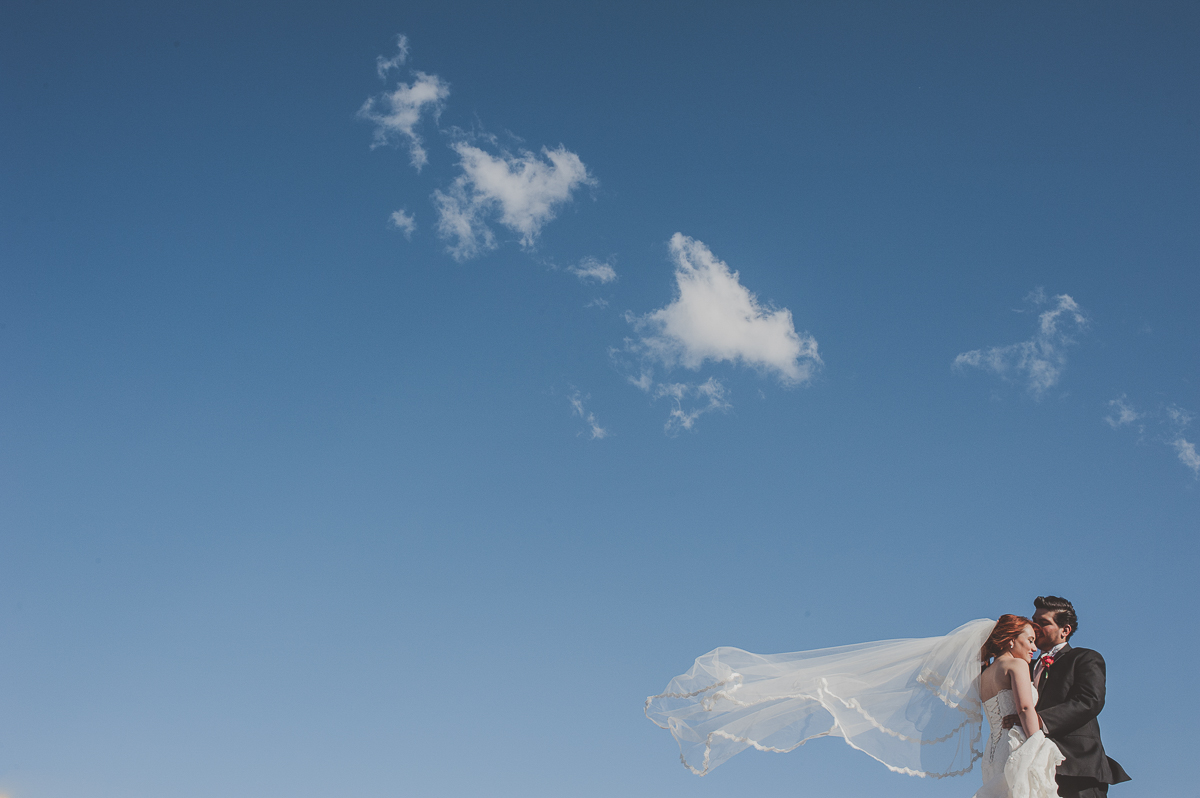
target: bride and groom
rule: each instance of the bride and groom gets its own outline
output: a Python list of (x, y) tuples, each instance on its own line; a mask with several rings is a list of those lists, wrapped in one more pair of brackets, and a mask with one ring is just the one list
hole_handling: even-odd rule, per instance
[[(836, 736), (898, 773), (938, 779), (966, 774), (982, 759), (984, 784), (974, 798), (1049, 798), (1054, 795), (1098, 798), (1107, 794), (1108, 785), (1130, 779), (1103, 751), (1097, 718), (1105, 699), (1105, 665), (1097, 652), (1068, 645), (1079, 623), (1071, 602), (1052, 596), (1036, 598), (1033, 619), (1008, 614), (999, 621), (981, 620), (965, 624), (944, 637), (885, 641), (779, 655), (759, 655), (724, 646), (698, 658), (689, 672), (673, 679), (664, 693), (646, 699), (646, 717), (672, 733), (679, 743), (682, 763), (700, 776), (747, 747), (778, 753), (790, 751), (817, 737)], [(989, 719), (989, 740), (981, 740), (984, 713)]]

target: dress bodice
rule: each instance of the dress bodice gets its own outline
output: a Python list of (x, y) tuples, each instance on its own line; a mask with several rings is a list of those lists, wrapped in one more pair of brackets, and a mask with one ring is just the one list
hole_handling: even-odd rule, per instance
[[(1001, 767), (1009, 752), (1006, 746), (1001, 745), (1006, 730), (1002, 726), (1003, 717), (1017, 714), (1017, 704), (1014, 692), (1010, 689), (1004, 689), (983, 703), (983, 708), (987, 718), (990, 732), (983, 763), (985, 781), (992, 775), (997, 767)], [(1035, 706), (1038, 699), (1037, 689), (1031, 685)], [(1014, 728), (1021, 729), (1019, 721)]]
[[(1019, 722), (1006, 731), (1002, 725), (1004, 716), (1017, 714), (1017, 702), (1012, 689), (1005, 689), (982, 704), (991, 729), (982, 764), (984, 786), (973, 798), (1011, 798), (1015, 795), (1048, 798), (1057, 794), (1055, 779), (1056, 768), (1063, 760), (1063, 756), (1057, 747), (1040, 730), (1027, 739)], [(1038, 699), (1037, 689), (1033, 687), (1033, 698), (1035, 705)]]
[[(1014, 692), (1010, 689), (1004, 689), (983, 703), (984, 708), (990, 727), (994, 733), (1000, 728), (1003, 717), (1017, 713), (1017, 706)], [(1038, 690), (1031, 685), (1034, 704), (1038, 702)]]

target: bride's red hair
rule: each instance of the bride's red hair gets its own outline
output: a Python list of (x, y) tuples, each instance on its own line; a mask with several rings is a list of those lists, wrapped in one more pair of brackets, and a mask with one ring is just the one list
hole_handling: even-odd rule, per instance
[(1027, 626), (1033, 628), (1033, 622), (1026, 617), (1010, 614), (1005, 614), (1000, 617), (983, 646), (981, 653), (984, 659), (998, 656), (1011, 647), (1010, 643), (1020, 636)]

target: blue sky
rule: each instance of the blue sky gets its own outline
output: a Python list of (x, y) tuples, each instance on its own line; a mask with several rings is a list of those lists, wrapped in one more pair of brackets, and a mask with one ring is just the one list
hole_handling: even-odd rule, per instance
[(1184, 744), (1200, 706), (1194, 682), (1200, 423), (1198, 10), (1191, 4), (689, 4), (36, 4), (9, 8), (0, 38), (0, 635), (0, 796), (484, 796), (970, 796), (978, 776), (934, 782), (898, 776), (833, 740), (782, 757), (748, 751), (701, 780), (679, 766), (674, 740), (642, 717), (641, 702), (717, 644), (766, 653), (943, 633), (972, 618), (1027, 611), (1041, 592), (1072, 597), (1082, 617), (1076, 644), (1101, 650), (1110, 665), (1104, 742), (1136, 780), (1112, 795), (1185, 793), (1193, 780)]

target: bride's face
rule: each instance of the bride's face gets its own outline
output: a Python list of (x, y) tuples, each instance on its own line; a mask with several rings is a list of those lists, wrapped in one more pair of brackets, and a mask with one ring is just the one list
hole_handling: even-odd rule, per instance
[(1014, 657), (1028, 661), (1032, 661), (1034, 652), (1037, 649), (1034, 631), (1031, 626), (1026, 626), (1024, 630), (1018, 636), (1013, 642), (1011, 652)]

